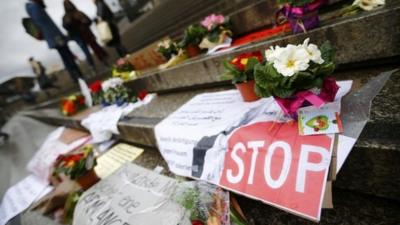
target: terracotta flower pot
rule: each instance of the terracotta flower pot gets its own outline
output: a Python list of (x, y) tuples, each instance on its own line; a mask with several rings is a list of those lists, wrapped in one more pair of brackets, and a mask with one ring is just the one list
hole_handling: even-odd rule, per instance
[(236, 87), (240, 92), (244, 101), (247, 102), (251, 102), (260, 99), (260, 97), (256, 95), (255, 91), (254, 90), (255, 84), (254, 80), (250, 80), (252, 81), (249, 81), (242, 83), (235, 84)]
[(197, 56), (200, 54), (201, 54), (201, 49), (197, 46), (193, 44), (189, 44), (186, 48), (187, 53), (190, 58)]
[(86, 190), (88, 189), (100, 180), (100, 178), (99, 178), (94, 170), (95, 169), (93, 169), (89, 171), (84, 175), (76, 179), (77, 183), (82, 187), (82, 189)]

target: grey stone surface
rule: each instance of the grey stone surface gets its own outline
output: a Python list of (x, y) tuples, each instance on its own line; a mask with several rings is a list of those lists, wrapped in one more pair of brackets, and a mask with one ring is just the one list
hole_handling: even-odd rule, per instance
[(156, 71), (145, 75), (138, 79), (127, 83), (127, 86), (137, 91), (145, 89), (151, 92), (161, 92), (170, 90), (195, 87), (202, 85), (215, 85), (215, 83), (220, 81), (219, 76), (224, 72), (222, 61), (228, 58), (243, 52), (258, 50), (264, 50), (270, 46), (301, 43), (305, 38), (310, 37), (312, 43), (321, 44), (324, 40), (329, 40), (336, 49), (336, 61), (340, 65), (394, 57), (400, 56), (400, 22), (400, 4), (395, 4), (374, 11), (361, 13), (356, 15), (343, 18), (338, 18), (325, 23), (319, 28), (310, 31), (306, 34), (289, 35), (282, 37), (278, 37), (265, 41), (254, 44), (244, 46), (231, 52), (212, 56), (198, 58), (188, 61), (169, 69)]
[[(372, 224), (389, 225), (393, 225), (400, 224), (400, 205), (397, 201), (393, 201), (368, 195), (360, 194), (350, 191), (339, 189), (333, 189), (333, 201), (334, 209), (323, 209), (322, 211), (320, 225), (324, 224), (359, 225), (368, 225)], [(287, 225), (291, 224), (302, 225), (312, 225), (317, 223), (306, 220), (283, 211), (264, 204), (263, 203), (242, 197), (238, 197), (238, 200), (249, 222), (249, 225), (266, 225), (270, 224), (279, 225)]]

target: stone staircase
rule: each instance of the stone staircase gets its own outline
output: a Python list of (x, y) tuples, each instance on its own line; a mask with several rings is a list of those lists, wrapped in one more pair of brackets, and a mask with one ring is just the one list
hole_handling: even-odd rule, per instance
[[(145, 152), (135, 163), (151, 169), (158, 165), (166, 165), (157, 149), (154, 134), (155, 125), (190, 99), (197, 94), (234, 88), (229, 82), (219, 80), (219, 76), (223, 71), (222, 61), (243, 52), (265, 49), (273, 45), (298, 44), (308, 36), (313, 43), (320, 44), (326, 40), (330, 41), (337, 51), (338, 68), (334, 75), (338, 79), (353, 79), (355, 87), (359, 87), (367, 81), (383, 72), (398, 68), (400, 60), (400, 1), (388, 0), (386, 6), (376, 10), (342, 18), (329, 19), (338, 6), (349, 1), (337, 1), (322, 14), (322, 26), (305, 34), (287, 34), (254, 43), (250, 43), (232, 51), (212, 56), (199, 56), (167, 70), (152, 70), (140, 78), (126, 83), (127, 87), (137, 91), (145, 89), (159, 95), (149, 104), (136, 110), (117, 125), (121, 134), (117, 137), (122, 140), (145, 148)], [(400, 72), (396, 71), (392, 76), (378, 96), (372, 102), (371, 117), (362, 134), (340, 172), (334, 185), (333, 193), (334, 209), (323, 210), (321, 224), (400, 224), (400, 139), (400, 92)], [(238, 199), (250, 224), (314, 224), (310, 222), (264, 204), (238, 195)], [(48, 105), (25, 113), (29, 116), (51, 124), (83, 129), (80, 123), (81, 117), (69, 118), (63, 117), (53, 105)], [(232, 15), (256, 15), (262, 5), (268, 5), (273, 12), (272, 1), (252, 1), (250, 5), (232, 13)], [(270, 26), (273, 15), (266, 13), (258, 26), (241, 28), (248, 31)], [(28, 222), (30, 218), (39, 216), (29, 212), (23, 215), (22, 220)], [(195, 1), (183, 1), (184, 7), (194, 7)], [(177, 11), (162, 12), (178, 19)], [(246, 21), (257, 20), (251, 16)], [(172, 26), (170, 30), (178, 29)], [(247, 5), (240, 0), (242, 5)]]

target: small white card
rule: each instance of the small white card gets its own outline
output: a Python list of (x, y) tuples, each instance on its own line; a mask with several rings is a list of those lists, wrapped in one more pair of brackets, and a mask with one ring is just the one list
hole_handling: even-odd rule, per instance
[(343, 131), (342, 123), (340, 117), (340, 102), (338, 101), (336, 102), (328, 103), (318, 109), (314, 106), (303, 107), (298, 110), (298, 121), (299, 131), (300, 135), (310, 135), (329, 134), (342, 133)]

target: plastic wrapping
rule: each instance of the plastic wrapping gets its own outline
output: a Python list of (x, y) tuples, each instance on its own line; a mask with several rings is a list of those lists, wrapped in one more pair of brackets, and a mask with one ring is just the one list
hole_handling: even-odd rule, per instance
[(191, 182), (185, 182), (178, 185), (173, 195), (173, 201), (184, 207), (186, 210), (185, 215), (180, 224), (206, 225), (229, 225), (229, 193), (214, 185), (198, 181)]

